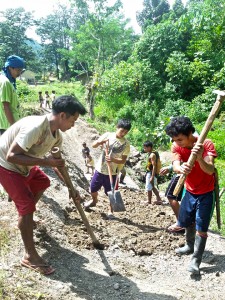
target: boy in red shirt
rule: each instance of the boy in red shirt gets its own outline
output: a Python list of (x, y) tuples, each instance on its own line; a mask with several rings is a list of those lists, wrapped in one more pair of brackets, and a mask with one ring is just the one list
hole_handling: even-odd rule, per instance
[[(208, 229), (214, 206), (214, 191), (215, 179), (214, 174), (215, 170), (214, 165), (214, 159), (217, 155), (213, 144), (209, 139), (205, 140), (203, 144), (198, 144), (197, 141), (198, 138), (193, 135), (195, 128), (188, 117), (181, 116), (179, 117), (173, 118), (166, 128), (166, 133), (173, 139), (172, 150), (174, 156), (173, 161), (173, 169), (177, 174), (186, 174), (185, 189), (180, 208), (178, 220), (178, 226), (186, 228), (186, 246), (176, 249), (176, 253), (180, 255), (193, 253), (190, 265), (188, 269), (192, 274), (200, 274), (199, 268), (206, 243)], [(194, 166), (191, 168), (187, 162), (191, 153), (193, 153), (197, 156)], [(183, 162), (181, 166), (181, 161)]]

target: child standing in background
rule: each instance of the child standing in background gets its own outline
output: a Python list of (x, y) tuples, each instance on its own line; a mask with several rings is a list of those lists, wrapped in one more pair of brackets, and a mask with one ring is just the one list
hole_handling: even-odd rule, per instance
[(44, 106), (45, 108), (49, 108), (50, 110), (50, 96), (48, 91), (45, 91), (44, 102)]
[(87, 169), (87, 173), (89, 173), (89, 169), (91, 169), (91, 175), (95, 174), (94, 173), (94, 161), (91, 155), (89, 153), (86, 157), (85, 161)]
[(56, 97), (56, 94), (54, 90), (53, 90), (50, 96), (51, 100), (52, 103), (55, 99)]
[(39, 90), (38, 95), (40, 106), (40, 108), (42, 108), (44, 100), (41, 90), (40, 92)]

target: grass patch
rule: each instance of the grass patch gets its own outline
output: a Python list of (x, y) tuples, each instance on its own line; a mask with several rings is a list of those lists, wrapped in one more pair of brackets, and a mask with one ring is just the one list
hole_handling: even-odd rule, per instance
[(9, 245), (10, 240), (9, 235), (9, 231), (5, 228), (3, 224), (1, 224), (0, 233), (0, 252), (1, 256), (3, 256)]
[[(220, 235), (225, 236), (225, 225), (223, 221), (224, 219), (225, 221), (225, 193), (221, 196), (220, 201), (220, 205), (221, 223), (221, 229), (219, 230), (217, 225), (216, 216), (216, 210), (214, 210), (214, 213), (211, 221), (210, 228), (212, 230), (216, 232), (222, 234)], [(219, 177), (219, 182), (220, 190), (223, 188), (225, 188), (225, 161), (223, 160), (216, 159), (216, 163), (215, 164), (218, 171)]]

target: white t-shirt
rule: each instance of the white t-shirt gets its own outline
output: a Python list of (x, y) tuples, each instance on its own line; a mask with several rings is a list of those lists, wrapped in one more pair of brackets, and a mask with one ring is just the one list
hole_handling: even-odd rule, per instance
[(12, 125), (0, 138), (0, 165), (5, 168), (12, 171), (19, 173), (25, 176), (29, 175), (29, 170), (34, 166), (24, 166), (16, 164), (11, 163), (6, 160), (6, 156), (11, 145), (14, 140), (22, 149), (26, 151), (25, 154), (26, 155), (33, 157), (41, 158), (54, 147), (58, 147), (61, 148), (62, 142), (62, 135), (58, 129), (55, 133), (54, 137), (50, 129), (50, 121), (49, 123), (50, 114), (42, 116), (29, 116), (22, 119)]
[[(122, 156), (128, 156), (130, 152), (130, 144), (128, 140), (124, 138), (117, 138), (115, 133), (114, 133), (107, 132), (98, 139), (103, 140), (109, 139), (109, 154), (110, 154), (112, 158), (122, 158)], [(100, 173), (107, 175), (108, 175), (108, 169), (107, 164), (105, 158), (105, 151), (103, 150), (101, 155), (96, 165), (96, 170)], [(111, 169), (112, 171), (112, 175), (116, 175), (118, 171), (118, 170), (122, 169), (123, 165), (124, 164), (117, 164), (113, 162), (110, 162)]]

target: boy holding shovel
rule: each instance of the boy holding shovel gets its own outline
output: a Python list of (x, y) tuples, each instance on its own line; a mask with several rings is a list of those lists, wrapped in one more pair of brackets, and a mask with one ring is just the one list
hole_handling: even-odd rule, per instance
[[(207, 237), (207, 233), (214, 206), (215, 171), (214, 163), (214, 159), (217, 155), (213, 144), (210, 140), (206, 139), (203, 144), (197, 143), (198, 137), (194, 136), (195, 128), (188, 117), (181, 116), (179, 117), (173, 118), (166, 128), (166, 133), (173, 139), (172, 152), (174, 156), (173, 163), (173, 169), (176, 173), (187, 175), (185, 183), (185, 191), (181, 203), (178, 220), (178, 226), (186, 228), (186, 242), (185, 246), (176, 249), (176, 253), (180, 255), (193, 253), (190, 265), (189, 264), (188, 270), (193, 274), (200, 274), (199, 268), (206, 243)], [(195, 154), (197, 158), (192, 168), (190, 166), (187, 162), (191, 153)]]
[[(125, 137), (131, 128), (131, 124), (129, 120), (120, 119), (117, 124), (116, 132), (107, 132), (101, 136), (93, 143), (92, 148), (107, 146), (108, 143), (108, 154), (105, 153), (105, 150), (103, 150), (99, 159), (96, 165), (95, 172), (90, 185), (92, 199), (84, 205), (86, 210), (91, 207), (95, 207), (98, 201), (98, 191), (103, 187), (106, 195), (111, 189), (108, 167), (107, 163), (109, 163), (112, 172), (113, 182), (115, 186), (116, 178), (118, 175), (118, 170), (120, 170), (125, 163), (128, 156), (130, 152), (130, 143)], [(108, 215), (108, 219), (114, 219), (113, 210), (110, 204)]]

